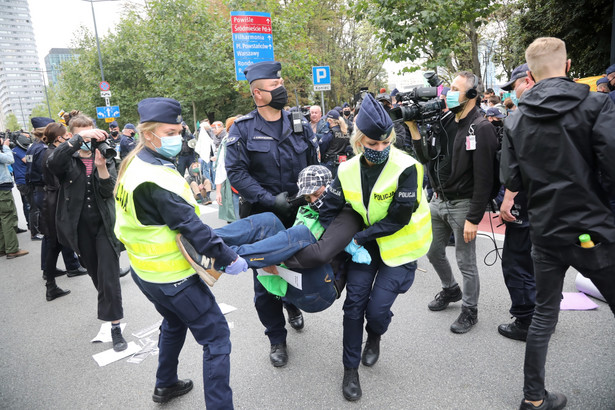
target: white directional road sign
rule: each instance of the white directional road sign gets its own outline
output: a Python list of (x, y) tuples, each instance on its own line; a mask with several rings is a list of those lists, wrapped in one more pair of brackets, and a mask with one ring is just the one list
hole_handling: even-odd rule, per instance
[(102, 98), (107, 98), (111, 97), (111, 91), (102, 91), (101, 90), (100, 95)]

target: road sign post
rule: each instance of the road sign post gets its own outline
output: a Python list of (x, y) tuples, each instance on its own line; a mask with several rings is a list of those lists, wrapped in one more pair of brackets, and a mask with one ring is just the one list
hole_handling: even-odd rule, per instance
[(312, 68), (314, 91), (321, 91), (321, 97), (322, 111), (323, 115), (326, 115), (325, 105), (324, 98), (324, 91), (327, 91), (331, 89), (331, 85), (330, 66), (314, 66)]
[(243, 72), (246, 67), (258, 62), (274, 60), (274, 55), (271, 14), (269, 13), (250, 11), (231, 11), (231, 23), (235, 64), (236, 81), (246, 80), (245, 76)]

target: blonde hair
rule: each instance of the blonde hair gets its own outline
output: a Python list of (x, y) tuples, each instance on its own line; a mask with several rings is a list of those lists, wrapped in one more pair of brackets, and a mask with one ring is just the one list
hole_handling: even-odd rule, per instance
[(339, 126), (343, 134), (347, 134), (348, 132), (348, 127), (345, 120), (340, 119), (328, 118), (327, 117), (327, 121), (331, 121), (335, 124)]
[(145, 143), (144, 132), (153, 132), (160, 123), (158, 122), (145, 122), (137, 125), (137, 129), (139, 133), (140, 137), (136, 146), (121, 162), (117, 177), (116, 184), (114, 188), (114, 195), (116, 195), (119, 183), (128, 166), (132, 160), (139, 152), (145, 148)]
[[(362, 142), (363, 142), (364, 138), (370, 138), (366, 135), (359, 129), (355, 126), (354, 131), (350, 139), (350, 144), (355, 154), (358, 155), (363, 154), (364, 150)], [(392, 145), (396, 140), (396, 134), (394, 129), (392, 129), (390, 134), (386, 141), (389, 141)]]
[(528, 67), (535, 79), (542, 79), (561, 72), (563, 68), (565, 72), (567, 56), (565, 42), (558, 38), (552, 37), (541, 37), (534, 40), (528, 47), (525, 52), (525, 56)]

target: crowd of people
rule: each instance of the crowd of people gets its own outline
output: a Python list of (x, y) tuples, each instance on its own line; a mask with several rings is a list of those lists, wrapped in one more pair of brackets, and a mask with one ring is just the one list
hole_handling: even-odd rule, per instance
[[(379, 362), (380, 343), (391, 323), (393, 302), (412, 287), (418, 259), (426, 255), (443, 285), (426, 307), (436, 313), (461, 300), (459, 316), (449, 327), (452, 333), (466, 334), (477, 324), (480, 286), (476, 255), (478, 226), (488, 208), (497, 211), (506, 228), (502, 256), (503, 278), (510, 295), (512, 323), (498, 325), (500, 335), (526, 343), (522, 409), (564, 409), (567, 397), (544, 389), (545, 366), (549, 340), (557, 322), (564, 276), (570, 265), (592, 281), (615, 313), (615, 164), (610, 160), (615, 154), (615, 65), (607, 68), (596, 93), (566, 77), (571, 64), (563, 41), (549, 37), (536, 39), (525, 51), (525, 63), (514, 69), (508, 81), (501, 86), (504, 100), (491, 89), (483, 91), (480, 79), (469, 71), (458, 72), (449, 86), (438, 89), (442, 109), (432, 119), (392, 120), (390, 111), (400, 106), (396, 91), (364, 94), (357, 105), (343, 103), (323, 115), (320, 105), (290, 109), (279, 62), (262, 61), (244, 69), (256, 110), (221, 121), (200, 120), (194, 136), (182, 118), (180, 102), (170, 98), (147, 98), (138, 103), (139, 125), (126, 124), (121, 132), (116, 121), (109, 124), (109, 132), (94, 128), (94, 121), (76, 110), (57, 123), (49, 118), (33, 117), (34, 141), (24, 133), (10, 152), (8, 138), (0, 142), (0, 254), (12, 259), (29, 253), (18, 248), (16, 211), (12, 195), (13, 173), (32, 240), (42, 240), (42, 266), (48, 302), (71, 293), (56, 285), (58, 255), (62, 253), (69, 277), (88, 273), (98, 292), (98, 319), (111, 322), (114, 350), (127, 349), (120, 327), (122, 316), (120, 252), (127, 251), (133, 281), (163, 317), (159, 342), (159, 358), (153, 401), (163, 403), (192, 390), (193, 381), (178, 378), (178, 359), (188, 328), (203, 347), (203, 379), (205, 402), (208, 408), (233, 408), (230, 374), (231, 334), (210, 287), (225, 274), (237, 275), (252, 268), (255, 307), (270, 343), (269, 358), (275, 368), (288, 364), (286, 320), (295, 330), (305, 327), (303, 313), (326, 310), (345, 292), (343, 307), (342, 395), (351, 402), (362, 398), (359, 365), (370, 367)], [(200, 205), (208, 205), (216, 200), (219, 218), (229, 223), (214, 230), (200, 219)], [(279, 269), (292, 269), (303, 276), (302, 290), (282, 279)], [(452, 244), (462, 280), (457, 281), (445, 250)]]

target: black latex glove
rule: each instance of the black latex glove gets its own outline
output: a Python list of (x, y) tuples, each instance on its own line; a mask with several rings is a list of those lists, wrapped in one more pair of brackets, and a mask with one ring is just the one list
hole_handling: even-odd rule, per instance
[(290, 204), (287, 199), (289, 194), (286, 192), (282, 192), (275, 197), (275, 201), (273, 207), (273, 212), (281, 218), (282, 220), (290, 218), (292, 213), (292, 208)]

